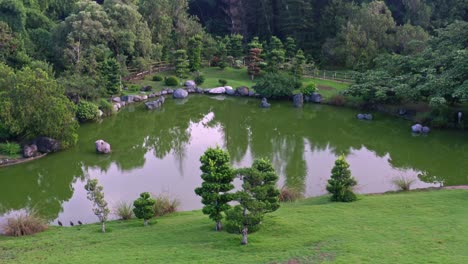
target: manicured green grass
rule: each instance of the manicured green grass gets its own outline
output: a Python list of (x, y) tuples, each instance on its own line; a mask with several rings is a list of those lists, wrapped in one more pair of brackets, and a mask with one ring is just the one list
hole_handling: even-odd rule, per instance
[(325, 98), (329, 98), (334, 95), (337, 94), (342, 91), (349, 87), (350, 85), (349, 83), (339, 82), (334, 81), (311, 78), (306, 77), (303, 81), (305, 86), (311, 83), (316, 83), (317, 86), (320, 94)]
[(240, 236), (222, 232), (218, 233), (214, 231), (214, 223), (199, 211), (177, 213), (173, 215), (160, 218), (147, 227), (143, 227), (143, 221), (132, 220), (127, 222), (117, 221), (107, 224), (111, 231), (105, 234), (99, 233), (99, 225), (88, 225), (69, 228), (61, 227), (52, 227), (48, 231), (33, 236), (20, 238), (0, 237), (0, 263), (289, 263), (318, 263), (323, 262), (346, 263), (468, 263), (468, 190), (441, 190), (365, 196), (355, 203), (331, 203), (325, 196), (282, 205), (279, 210), (267, 216), (260, 232), (249, 235), (249, 246), (240, 246)]

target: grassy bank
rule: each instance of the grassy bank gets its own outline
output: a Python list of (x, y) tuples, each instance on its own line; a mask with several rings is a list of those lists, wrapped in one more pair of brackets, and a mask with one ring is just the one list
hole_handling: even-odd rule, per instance
[(126, 222), (117, 221), (109, 223), (110, 233), (100, 234), (98, 225), (89, 225), (70, 228), (54, 227), (43, 233), (28, 237), (18, 238), (0, 237), (0, 263), (289, 263), (311, 263), (324, 262), (349, 263), (468, 263), (468, 205), (468, 190), (441, 190), (367, 196), (352, 204), (331, 203), (324, 197), (314, 198), (290, 204), (285, 204), (276, 212), (268, 216), (261, 231), (249, 236), (249, 246), (240, 246), (240, 237), (225, 232), (217, 233), (213, 231), (214, 224), (199, 211), (185, 212), (157, 219), (148, 227), (144, 227), (141, 221), (133, 220)]

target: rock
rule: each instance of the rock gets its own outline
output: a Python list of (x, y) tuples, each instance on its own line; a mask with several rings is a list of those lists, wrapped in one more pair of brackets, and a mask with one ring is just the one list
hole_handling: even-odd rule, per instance
[(202, 89), (197, 87), (196, 89), (195, 87), (195, 92), (198, 93), (202, 93), (205, 91)]
[(369, 121), (373, 120), (373, 115), (371, 114), (364, 114), (364, 119)]
[(236, 89), (235, 93), (240, 96), (249, 96), (249, 88), (247, 87), (244, 86), (240, 87), (236, 88)]
[(271, 105), (268, 103), (266, 98), (263, 98), (260, 104), (260, 107), (263, 108), (269, 108)]
[(109, 154), (111, 152), (111, 148), (110, 144), (102, 140), (97, 140), (95, 143), (96, 148), (96, 152), (103, 154)]
[(164, 95), (168, 94), (167, 90), (162, 90), (164, 91), (160, 91), (162, 92), (159, 94)]
[(210, 90), (208, 87), (207, 89), (203, 89), (203, 93), (209, 93), (210, 91)]
[(186, 88), (186, 89), (189, 94), (191, 93), (195, 93), (196, 92), (196, 88), (190, 87)]
[(322, 96), (318, 93), (314, 92), (310, 97), (310, 101), (314, 103), (321, 103), (322, 99)]
[(125, 107), (127, 103), (123, 101), (119, 103), (121, 107), (121, 108)]
[(112, 102), (120, 103), (121, 102), (121, 98), (119, 97), (114, 97), (113, 99), (112, 97)]
[(255, 97), (256, 96), (255, 92), (251, 91), (250, 90), (248, 96), (251, 97)]
[(155, 97), (158, 97), (162, 95), (162, 93), (160, 92), (156, 92), (155, 95)]
[(359, 120), (364, 120), (365, 119), (364, 114), (358, 114), (357, 117)]
[(152, 87), (150, 86), (145, 86), (141, 88), (140, 91), (147, 92), (148, 92), (152, 91)]
[(152, 93), (148, 95), (148, 98), (155, 98), (156, 96), (156, 94), (154, 93)]
[(427, 134), (430, 132), (430, 128), (426, 126), (423, 126), (422, 129), (422, 133)]
[(229, 86), (225, 86), (227, 96), (228, 95), (233, 95), (235, 94), (235, 90), (233, 89), (231, 89), (233, 88)]
[(134, 96), (130, 95), (126, 95), (121, 97), (122, 101), (124, 101), (128, 103), (133, 103), (134, 101)]
[(300, 93), (293, 96), (293, 102), (295, 107), (298, 108), (303, 106), (304, 100), (303, 95), (304, 94)]
[(114, 105), (113, 103), (113, 108), (115, 112), (118, 112), (120, 109), (121, 108), (119, 103), (115, 103)]
[(184, 85), (187, 87), (191, 87), (195, 88), (196, 86), (196, 85), (195, 81), (191, 80), (187, 80)]
[(164, 104), (165, 100), (165, 98), (163, 97), (161, 97), (155, 101), (147, 102), (145, 103), (146, 107), (150, 110), (153, 110), (159, 108)]
[(39, 152), (46, 153), (56, 152), (60, 150), (61, 146), (59, 141), (51, 138), (45, 137), (38, 137), (40, 138), (35, 139), (33, 144), (35, 144), (36, 145)]
[(143, 97), (140, 95), (135, 95), (133, 99), (134, 102), (139, 102), (143, 101)]
[(215, 88), (209, 89), (209, 93), (212, 94), (222, 94), (226, 93), (226, 88), (224, 87), (219, 87)]
[(423, 126), (420, 124), (416, 124), (412, 126), (411, 129), (413, 133), (421, 133), (422, 131)]
[(38, 155), (38, 149), (37, 145), (33, 144), (31, 145), (25, 145), (23, 148), (23, 157), (25, 158), (29, 158), (34, 157)]
[(405, 115), (406, 115), (407, 111), (406, 109), (399, 109), (398, 114), (402, 116)]
[(104, 115), (103, 111), (99, 109), (98, 112), (98, 117), (100, 117), (100, 118)]
[(183, 89), (177, 89), (173, 94), (173, 98), (176, 99), (183, 99), (187, 97), (188, 95), (188, 91), (187, 91)]
[(173, 94), (174, 90), (172, 89), (167, 89), (167, 94)]

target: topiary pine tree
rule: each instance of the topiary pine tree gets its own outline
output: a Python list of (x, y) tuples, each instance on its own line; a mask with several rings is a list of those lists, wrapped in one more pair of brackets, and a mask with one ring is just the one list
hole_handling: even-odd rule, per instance
[(352, 189), (356, 184), (357, 186), (357, 181), (351, 176), (351, 172), (349, 169), (349, 165), (346, 160), (343, 154), (335, 161), (335, 165), (331, 172), (332, 172), (331, 179), (328, 180), (328, 184), (326, 188), (328, 192), (332, 193), (331, 201), (344, 202), (351, 202), (357, 200), (357, 198)]
[(108, 215), (110, 211), (107, 206), (108, 204), (105, 200), (104, 198), (103, 187), (99, 185), (98, 184), (98, 180), (96, 179), (90, 179), (85, 186), (85, 188), (87, 192), (87, 198), (94, 203), (95, 208), (92, 209), (95, 214), (99, 219), (101, 223), (101, 229), (104, 234), (106, 231), (105, 223), (107, 219)]
[(202, 203), (204, 204), (203, 213), (209, 215), (209, 218), (216, 222), (216, 231), (220, 231), (222, 227), (221, 221), (223, 217), (223, 212), (227, 211), (230, 207), (229, 203), (233, 198), (233, 194), (227, 193), (235, 187), (232, 183), (234, 176), (234, 171), (230, 164), (230, 155), (218, 147), (216, 148), (208, 148), (200, 158), (202, 164), (200, 168), (202, 172), (201, 178), (204, 180), (201, 187), (195, 189), (196, 194), (202, 197)]
[(275, 171), (271, 162), (265, 159), (259, 159), (254, 161), (252, 167), (237, 170), (237, 174), (242, 176), (243, 183), (242, 186), (242, 191), (237, 192), (236, 195), (239, 205), (227, 212), (227, 219), (230, 226), (235, 226), (242, 235), (242, 239), (241, 244), (245, 246), (248, 242), (248, 232), (258, 230), (260, 224), (265, 214), (275, 211), (280, 207), (279, 198), (280, 192), (276, 185), (279, 178)]
[(195, 72), (201, 69), (201, 63), (202, 43), (202, 38), (199, 34), (195, 36), (189, 39), (188, 46), (188, 53), (189, 67), (191, 72)]
[(134, 208), (133, 211), (136, 217), (140, 219), (144, 219), (144, 226), (148, 226), (148, 220), (152, 218), (153, 217), (155, 213), (154, 211), (154, 207), (153, 207), (156, 202), (156, 200), (152, 198), (148, 192), (143, 192), (138, 199), (134, 201), (133, 206), (134, 204)]
[(190, 65), (188, 59), (186, 50), (182, 49), (175, 51), (175, 69), (176, 75), (180, 78), (186, 78), (188, 75), (189, 67)]
[(247, 59), (247, 64), (248, 68), (247, 70), (248, 74), (251, 78), (252, 82), (254, 79), (254, 77), (260, 75), (261, 70), (260, 63), (262, 62), (261, 55), (262, 49), (258, 48), (251, 48), (249, 52), (249, 55)]

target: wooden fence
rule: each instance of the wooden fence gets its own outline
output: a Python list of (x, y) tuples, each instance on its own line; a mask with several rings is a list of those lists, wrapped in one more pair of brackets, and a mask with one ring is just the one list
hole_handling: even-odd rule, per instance
[(354, 82), (355, 72), (347, 71), (334, 71), (326, 70), (310, 69), (306, 69), (305, 72), (305, 76), (320, 79), (337, 81), (350, 83)]
[(130, 73), (129, 75), (123, 78), (122, 79), (122, 80), (127, 81), (139, 80), (143, 79), (147, 75), (159, 72), (174, 70), (174, 66), (171, 64), (167, 62), (156, 62), (158, 63), (153, 63), (148, 70), (143, 71), (139, 71), (136, 69), (128, 69)]

